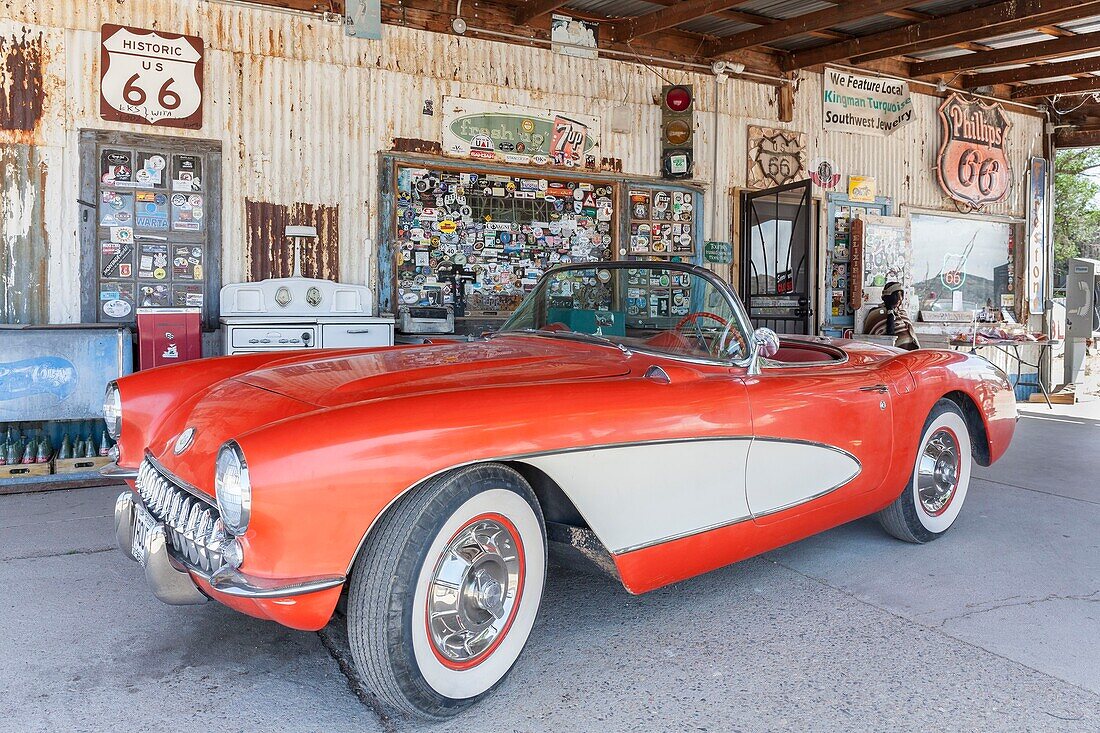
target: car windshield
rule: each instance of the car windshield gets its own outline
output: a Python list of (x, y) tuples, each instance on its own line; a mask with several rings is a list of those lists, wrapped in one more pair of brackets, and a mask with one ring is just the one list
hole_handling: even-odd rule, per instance
[(547, 273), (501, 329), (500, 333), (526, 332), (549, 337), (572, 338), (608, 342), (621, 347), (685, 357), (723, 360), (743, 358), (747, 354), (748, 334), (747, 320), (737, 297), (695, 268), (679, 267), (663, 263), (630, 262), (626, 263), (591, 263), (557, 268)]

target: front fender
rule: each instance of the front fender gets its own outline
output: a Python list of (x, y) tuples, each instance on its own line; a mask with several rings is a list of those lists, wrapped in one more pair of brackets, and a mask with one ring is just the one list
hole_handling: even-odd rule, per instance
[[(747, 413), (741, 384), (724, 375), (666, 385), (640, 378), (618, 378), (504, 388), (485, 388), (380, 400), (290, 418), (242, 435), (237, 439), (247, 459), (253, 488), (252, 518), (245, 539), (245, 571), (261, 576), (290, 577), (348, 573), (368, 529), (389, 504), (428, 478), (458, 466), (583, 447), (728, 434), (731, 410), (738, 406)], [(728, 391), (729, 399), (719, 399), (716, 389)]]
[(210, 358), (139, 371), (116, 381), (122, 401), (122, 423), (119, 444), (120, 456), (118, 462), (120, 466), (135, 468), (141, 463), (144, 450), (162, 422), (182, 403), (192, 399), (200, 392), (222, 381), (287, 356), (285, 352)]

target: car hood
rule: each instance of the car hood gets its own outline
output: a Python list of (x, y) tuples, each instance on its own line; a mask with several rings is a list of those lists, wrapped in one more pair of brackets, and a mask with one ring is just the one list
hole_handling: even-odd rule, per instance
[(433, 344), (349, 352), (321, 353), (315, 357), (274, 364), (237, 376), (236, 381), (319, 407), (335, 407), (369, 400), (472, 388), (605, 378), (627, 374), (629, 369), (621, 352), (604, 346), (536, 336), (506, 336), (483, 341)]

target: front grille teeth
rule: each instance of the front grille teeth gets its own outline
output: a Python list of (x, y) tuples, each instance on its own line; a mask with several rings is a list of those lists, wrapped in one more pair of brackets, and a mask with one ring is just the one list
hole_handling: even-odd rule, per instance
[(151, 514), (167, 528), (171, 546), (179, 558), (207, 574), (213, 574), (223, 565), (220, 547), (221, 539), (217, 536), (216, 527), (220, 516), (215, 506), (190, 494), (160, 472), (150, 460), (144, 460), (139, 468), (136, 485), (143, 502)]

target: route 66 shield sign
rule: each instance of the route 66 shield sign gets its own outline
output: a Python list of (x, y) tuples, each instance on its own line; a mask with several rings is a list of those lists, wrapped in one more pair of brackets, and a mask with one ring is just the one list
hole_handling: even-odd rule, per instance
[(937, 177), (943, 190), (952, 198), (976, 206), (1003, 200), (1010, 189), (1012, 176), (1005, 148), (1010, 124), (1000, 104), (987, 105), (976, 99), (969, 100), (952, 93), (938, 109), (941, 126), (941, 144), (937, 161)]
[(195, 129), (202, 127), (203, 43), (199, 37), (107, 24), (101, 28), (101, 84), (100, 105), (101, 117), (105, 120)]
[(962, 288), (966, 279), (965, 264), (967, 257), (965, 254), (945, 254), (943, 260), (943, 266), (941, 270), (940, 280), (944, 287), (951, 291), (955, 291)]

